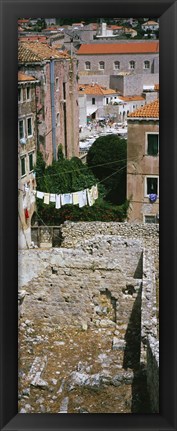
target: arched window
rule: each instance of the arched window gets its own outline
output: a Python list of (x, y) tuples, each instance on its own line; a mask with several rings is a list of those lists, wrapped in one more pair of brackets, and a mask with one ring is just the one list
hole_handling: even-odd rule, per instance
[(145, 62), (144, 60), (144, 69), (149, 69), (150, 67), (150, 61), (146, 60)]
[(90, 70), (91, 68), (91, 63), (88, 61), (86, 61), (85, 64), (85, 70)]
[(119, 61), (115, 61), (114, 64), (114, 70), (119, 70), (120, 68), (120, 62)]
[(99, 68), (100, 70), (104, 70), (105, 68), (105, 63), (102, 61), (100, 61), (99, 64)]
[(129, 68), (132, 70), (136, 69), (135, 68), (135, 60), (134, 62), (133, 60), (129, 62)]

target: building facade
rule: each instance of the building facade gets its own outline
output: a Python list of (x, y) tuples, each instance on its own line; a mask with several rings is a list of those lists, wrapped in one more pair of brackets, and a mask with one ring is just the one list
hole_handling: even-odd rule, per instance
[(157, 73), (159, 72), (159, 45), (158, 41), (135, 41), (137, 42), (117, 43), (100, 43), (81, 45), (77, 52), (77, 57), (79, 61), (79, 71), (90, 71), (94, 73), (98, 72), (107, 75), (112, 75), (117, 74), (120, 72), (135, 72), (136, 74)]
[(97, 120), (101, 117), (113, 113), (114, 109), (112, 104), (113, 100), (117, 98), (117, 94), (114, 90), (104, 87), (103, 87), (96, 83), (92, 82), (91, 84), (85, 84), (79, 85), (79, 109), (80, 121), (79, 119), (80, 126), (85, 126), (89, 120)]
[(19, 248), (25, 248), (30, 247), (31, 241), (31, 219), (35, 210), (35, 190), (36, 186), (34, 168), (36, 162), (37, 142), (36, 94), (36, 87), (38, 83), (35, 78), (18, 72), (18, 240)]
[(128, 134), (127, 157), (127, 198), (130, 202), (130, 205), (128, 215), (128, 221), (133, 222), (152, 222), (157, 223), (159, 218), (159, 98), (141, 108), (129, 115), (128, 120)]
[(111, 75), (110, 78), (110, 87), (118, 91), (124, 96), (129, 96), (140, 95), (143, 93), (144, 87), (150, 85), (150, 86), (159, 84), (159, 73), (147, 73), (137, 74), (134, 72), (129, 72), (131, 71), (127, 72), (121, 72), (116, 75)]
[(36, 42), (20, 42), (19, 47), (18, 62), (20, 71), (27, 74), (35, 77), (39, 82), (37, 89), (37, 111), (38, 133), (38, 147), (43, 154), (44, 159), (47, 165), (51, 164), (53, 159), (57, 161), (58, 147), (62, 146), (64, 156), (68, 159), (79, 154), (79, 111), (78, 102), (77, 79), (77, 60), (71, 57), (65, 52), (60, 52), (56, 49), (44, 43)]

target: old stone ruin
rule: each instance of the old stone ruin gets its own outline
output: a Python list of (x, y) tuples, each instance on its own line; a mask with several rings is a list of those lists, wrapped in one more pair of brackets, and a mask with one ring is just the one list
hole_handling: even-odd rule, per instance
[(158, 226), (132, 225), (125, 223), (65, 223), (61, 230), (63, 241), (60, 248), (54, 248), (23, 250), (19, 252), (19, 413), (157, 413), (159, 409), (159, 358), (158, 323)]

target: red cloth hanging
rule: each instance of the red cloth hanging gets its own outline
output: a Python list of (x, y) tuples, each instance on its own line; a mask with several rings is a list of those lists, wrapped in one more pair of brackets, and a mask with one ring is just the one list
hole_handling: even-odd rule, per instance
[(27, 207), (25, 210), (25, 218), (28, 219), (29, 217), (29, 213)]

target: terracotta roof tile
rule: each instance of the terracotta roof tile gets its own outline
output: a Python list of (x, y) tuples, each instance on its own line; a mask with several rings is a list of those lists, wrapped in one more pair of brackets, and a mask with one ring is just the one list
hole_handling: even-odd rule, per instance
[(159, 118), (159, 99), (156, 100), (148, 104), (143, 107), (140, 108), (128, 115), (128, 118)]
[(108, 25), (108, 29), (117, 30), (123, 29), (123, 26), (113, 25)]
[(69, 55), (65, 52), (60, 52), (54, 48), (44, 43), (38, 42), (19, 42), (18, 53), (18, 61), (19, 63), (28, 62), (40, 62), (45, 60), (49, 60), (53, 58), (56, 59), (65, 58), (69, 58)]
[(36, 78), (32, 76), (30, 76), (20, 72), (18, 72), (18, 82), (29, 81), (36, 81)]
[(155, 25), (159, 23), (155, 21), (148, 21), (144, 23), (143, 22), (142, 26), (151, 25)]
[(79, 92), (80, 94), (97, 95), (104, 95), (113, 94), (117, 94), (117, 92), (115, 90), (109, 89), (105, 87), (103, 87), (97, 84), (83, 84), (79, 85)]
[(146, 99), (142, 96), (136, 95), (132, 96), (119, 96), (120, 99), (124, 101), (143, 101)]
[(129, 54), (150, 53), (158, 53), (159, 51), (159, 42), (157, 41), (150, 41), (148, 42), (142, 42), (118, 43), (96, 44), (87, 44), (81, 45), (78, 51), (77, 52), (78, 55), (90, 55), (97, 54), (95, 55), (104, 54), (126, 54), (131, 53)]
[(29, 19), (18, 19), (18, 23), (21, 24), (30, 22), (29, 21)]
[(20, 42), (25, 41), (23, 42), (27, 42), (30, 41), (28, 42), (37, 41), (43, 42), (47, 41), (47, 36), (41, 36), (37, 35), (33, 36), (27, 36), (23, 35), (25, 36), (20, 36), (19, 39)]

